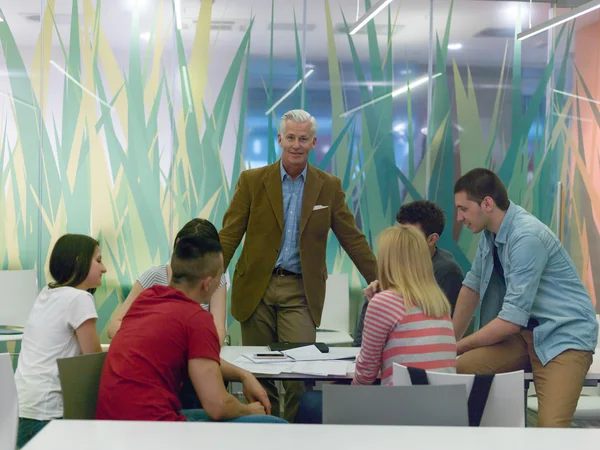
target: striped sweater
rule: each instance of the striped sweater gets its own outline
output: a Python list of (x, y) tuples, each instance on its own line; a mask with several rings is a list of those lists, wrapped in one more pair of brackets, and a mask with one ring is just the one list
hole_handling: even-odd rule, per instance
[(392, 385), (392, 367), (394, 362), (400, 364), (424, 369), (454, 373), (456, 369), (456, 342), (450, 317), (435, 318), (425, 315), (420, 308), (412, 308), (409, 312), (405, 311), (404, 300), (398, 293), (389, 290), (377, 294), (369, 302), (365, 318), (361, 350), (356, 362), (356, 369), (352, 384), (368, 385), (374, 382), (381, 370), (381, 385)]

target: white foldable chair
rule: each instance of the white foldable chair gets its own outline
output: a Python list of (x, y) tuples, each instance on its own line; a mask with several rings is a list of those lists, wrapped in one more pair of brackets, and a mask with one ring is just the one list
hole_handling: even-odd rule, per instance
[[(481, 420), (480, 427), (525, 427), (524, 398), (524, 371), (516, 371), (507, 373), (495, 375)], [(430, 371), (426, 371), (429, 385), (465, 385), (467, 390), (467, 397), (470, 393), (473, 385), (474, 375), (455, 374)], [(403, 386), (412, 385), (408, 369), (400, 364), (394, 363), (392, 379), (394, 386)]]
[(2, 270), (0, 273), (0, 312), (0, 325), (23, 327), (29, 316), (38, 293), (38, 287), (37, 272), (34, 270)]
[(17, 389), (15, 383), (10, 353), (2, 353), (0, 356), (0, 449), (16, 449), (18, 426), (18, 404)]
[(326, 284), (326, 292), (321, 322), (320, 326), (317, 330), (316, 341), (324, 343), (328, 345), (338, 345), (351, 344), (353, 340), (349, 332), (349, 286), (347, 274), (334, 274), (328, 276)]
[(435, 386), (407, 386), (401, 387), (379, 386), (354, 386), (325, 384), (323, 388), (323, 424), (350, 425), (389, 425), (412, 426), (468, 426), (467, 398), (465, 388), (457, 385)]

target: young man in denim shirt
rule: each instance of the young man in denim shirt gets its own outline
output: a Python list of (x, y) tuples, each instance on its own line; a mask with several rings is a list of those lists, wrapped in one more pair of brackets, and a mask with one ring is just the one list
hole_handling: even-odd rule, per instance
[[(499, 373), (520, 370), (532, 371), (539, 403), (538, 427), (569, 427), (597, 344), (598, 326), (591, 301), (569, 255), (551, 230), (522, 208), (509, 201), (506, 189), (497, 175), (486, 169), (473, 169), (457, 181), (454, 189), (458, 220), (476, 234), (483, 232), (472, 267), (464, 280), (453, 318), (453, 322), (458, 343), (457, 373)], [(499, 311), (496, 317), (472, 335), (461, 339), (480, 300), (483, 306), (497, 304)], [(492, 277), (499, 281), (490, 284)]]

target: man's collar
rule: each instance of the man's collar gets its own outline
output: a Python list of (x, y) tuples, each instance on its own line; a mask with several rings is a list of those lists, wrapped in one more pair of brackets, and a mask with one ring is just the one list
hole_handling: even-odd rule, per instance
[(502, 221), (500, 228), (497, 235), (496, 234), (495, 241), (498, 243), (505, 244), (507, 241), (507, 237), (509, 229), (510, 228), (516, 213), (517, 208), (511, 200), (509, 206)]
[[(280, 171), (281, 179), (282, 183), (286, 175), (291, 178), (291, 177), (287, 172), (284, 167), (283, 164), (282, 159), (280, 159)], [(306, 175), (308, 166), (308, 162), (305, 167), (299, 176), (302, 177), (305, 182), (306, 179)]]

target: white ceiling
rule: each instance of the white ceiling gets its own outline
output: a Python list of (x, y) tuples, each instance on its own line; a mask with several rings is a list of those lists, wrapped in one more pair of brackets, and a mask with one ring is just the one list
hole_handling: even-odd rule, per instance
[[(449, 53), (461, 65), (499, 67), (502, 63), (505, 47), (509, 43), (509, 58), (512, 53), (512, 40), (505, 37), (474, 37), (486, 28), (515, 28), (520, 4), (522, 9), (522, 26), (527, 29), (529, 20), (529, 2), (468, 0), (455, 0), (450, 37), (450, 43), (461, 43), (464, 48)], [(251, 44), (252, 55), (269, 56), (270, 50), (271, 0), (213, 0), (213, 28), (225, 28), (211, 31), (213, 60), (226, 52), (230, 54), (238, 47), (251, 18), (255, 18)], [(397, 0), (391, 4), (392, 22), (397, 17), (398, 32), (394, 34), (392, 42), (394, 61), (399, 62), (409, 61), (423, 64), (427, 62), (429, 43), (429, 2), (425, 0)], [(172, 23), (171, 0), (102, 0), (101, 23), (116, 54), (128, 50), (131, 37), (132, 12), (137, 4), (140, 11), (140, 34), (149, 31), (162, 3), (164, 30), (168, 33), (168, 24)], [(40, 13), (46, 0), (2, 1), (2, 10), (20, 48), (33, 48), (39, 36), (40, 24), (26, 17)], [(274, 54), (279, 59), (295, 59), (296, 51), (293, 28), (294, 10), (299, 24), (303, 21), (303, 0), (275, 0), (275, 28), (284, 27), (274, 32)], [(324, 0), (307, 0), (307, 31), (306, 36), (307, 62), (318, 63), (327, 60), (327, 36)], [(523, 66), (528, 67), (542, 67), (547, 59), (547, 32), (523, 42)], [(183, 37), (187, 50), (192, 47), (201, 0), (182, 0)], [(342, 10), (351, 25), (357, 18), (357, 0), (330, 0), (332, 20), (335, 26), (343, 23)], [(56, 0), (57, 23), (64, 41), (68, 35), (72, 0)], [(434, 30), (443, 38), (451, 0), (436, 0), (433, 18)], [(338, 58), (343, 61), (352, 61), (347, 37), (339, 32), (335, 37)], [(533, 25), (548, 19), (549, 4), (533, 3), (531, 19)], [(359, 55), (366, 61), (369, 55), (368, 38), (364, 35), (356, 35), (354, 41)], [(381, 54), (385, 54), (387, 47), (386, 34), (379, 34), (379, 46)], [(388, 14), (382, 12), (374, 21), (385, 29)], [(364, 14), (364, 0), (360, 0), (360, 14)], [(52, 46), (59, 50), (60, 43), (54, 38)], [(166, 50), (173, 49), (172, 43)]]

